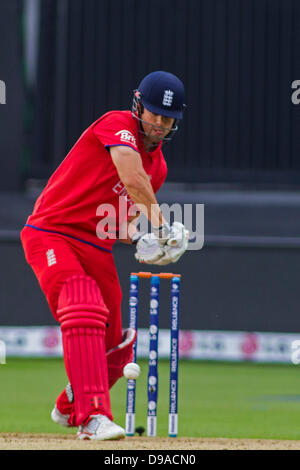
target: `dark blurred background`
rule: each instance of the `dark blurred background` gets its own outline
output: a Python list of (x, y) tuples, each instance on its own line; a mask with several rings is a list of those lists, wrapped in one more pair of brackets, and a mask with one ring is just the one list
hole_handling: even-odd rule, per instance
[[(300, 78), (300, 0), (70, 0), (0, 0), (0, 79), (6, 83), (6, 104), (0, 104), (0, 151), (1, 155), (0, 190), (0, 325), (49, 325), (54, 323), (34, 276), (25, 261), (19, 239), (19, 233), (32, 209), (35, 200), (49, 177), (87, 126), (105, 112), (114, 109), (130, 109), (133, 90), (144, 76), (154, 70), (166, 70), (179, 76), (185, 84), (187, 109), (177, 135), (164, 149), (169, 170), (167, 182), (158, 195), (159, 202), (205, 203), (205, 244), (202, 250), (189, 252), (172, 268), (183, 274), (181, 327), (189, 329), (300, 332), (299, 305), (300, 219), (300, 106), (292, 102), (292, 83)], [(130, 270), (140, 269), (129, 246), (116, 245), (115, 256), (124, 293), (124, 323), (127, 323), (128, 278)], [(162, 327), (168, 327), (167, 291), (162, 303)], [(147, 308), (141, 312), (141, 326), (147, 326)]]

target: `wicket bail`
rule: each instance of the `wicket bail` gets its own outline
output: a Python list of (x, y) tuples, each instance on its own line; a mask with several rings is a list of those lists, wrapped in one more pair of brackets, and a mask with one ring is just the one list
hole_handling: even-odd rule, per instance
[[(179, 302), (181, 274), (165, 273), (137, 272), (130, 275), (129, 318), (129, 326), (138, 331), (138, 303), (139, 279), (150, 279), (150, 315), (149, 338), (149, 356), (148, 389), (147, 430), (147, 436), (151, 437), (155, 437), (157, 432), (157, 411), (158, 389), (158, 336), (159, 332), (160, 280), (165, 279), (171, 280), (171, 315), (170, 338), (170, 380), (169, 403), (169, 414), (168, 433), (170, 437), (176, 437), (178, 433), (178, 359), (179, 343), (178, 339), (179, 335)], [(127, 383), (127, 394), (126, 417), (125, 429), (127, 436), (133, 436), (135, 432), (135, 405), (136, 381), (129, 379)], [(133, 363), (137, 361), (137, 339), (133, 349), (134, 354)]]

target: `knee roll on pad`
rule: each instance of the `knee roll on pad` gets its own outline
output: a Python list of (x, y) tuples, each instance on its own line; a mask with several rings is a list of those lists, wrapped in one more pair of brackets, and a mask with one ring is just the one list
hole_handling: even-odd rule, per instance
[(66, 280), (59, 295), (57, 315), (61, 325), (65, 365), (74, 394), (75, 402), (76, 425), (82, 424), (92, 413), (101, 413), (112, 419), (108, 389), (107, 363), (105, 349), (105, 334), (107, 318), (109, 313), (104, 303), (99, 287), (93, 279), (85, 275), (74, 275)]
[(96, 282), (90, 277), (83, 275), (74, 275), (66, 280), (61, 290), (58, 301), (58, 306), (57, 315), (60, 322), (64, 328), (71, 326), (85, 326), (105, 328), (107, 319), (109, 312), (103, 300), (101, 292)]

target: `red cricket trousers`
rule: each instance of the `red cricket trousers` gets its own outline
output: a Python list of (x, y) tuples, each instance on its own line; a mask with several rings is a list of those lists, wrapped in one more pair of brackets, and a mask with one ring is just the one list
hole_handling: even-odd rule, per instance
[[(44, 293), (54, 318), (59, 321), (57, 314), (59, 298), (62, 288), (66, 280), (75, 275), (83, 275), (93, 279), (99, 288), (104, 302), (109, 312), (105, 332), (105, 347), (106, 351), (115, 347), (122, 342), (121, 311), (121, 301), (122, 295), (119, 280), (112, 253), (97, 248), (93, 246), (69, 237), (40, 230), (25, 226), (21, 233), (21, 238), (27, 262), (31, 266)], [(106, 360), (105, 356), (102, 360)]]

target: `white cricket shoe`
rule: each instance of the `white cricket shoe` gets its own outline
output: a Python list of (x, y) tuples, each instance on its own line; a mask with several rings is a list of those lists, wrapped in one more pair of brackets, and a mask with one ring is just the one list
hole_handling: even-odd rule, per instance
[(66, 427), (70, 427), (70, 425), (68, 422), (68, 420), (70, 416), (69, 414), (62, 414), (55, 405), (51, 413), (51, 417), (54, 422), (61, 425)]
[(77, 438), (82, 440), (86, 439), (97, 440), (114, 440), (121, 439), (125, 437), (125, 430), (113, 422), (107, 417), (104, 415), (99, 414), (93, 416), (86, 426), (82, 425), (80, 426), (77, 434)]

